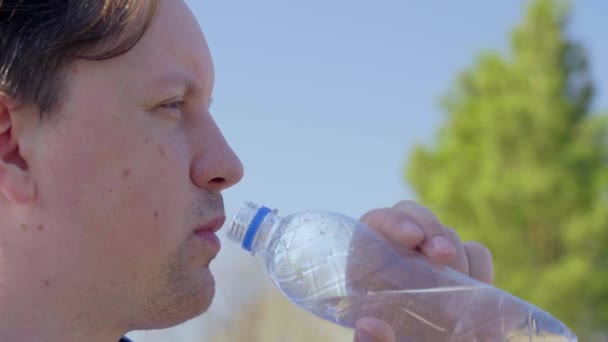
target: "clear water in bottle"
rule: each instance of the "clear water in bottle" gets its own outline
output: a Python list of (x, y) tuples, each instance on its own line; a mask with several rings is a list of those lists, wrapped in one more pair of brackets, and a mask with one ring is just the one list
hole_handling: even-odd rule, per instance
[(399, 341), (418, 342), (452, 342), (537, 341), (566, 342), (577, 341), (576, 336), (562, 323), (548, 313), (504, 291), (432, 262), (415, 251), (397, 253), (367, 227), (358, 221), (342, 214), (320, 211), (306, 211), (281, 218), (267, 208), (246, 202), (235, 216), (228, 233), (230, 238), (252, 253), (263, 257), (270, 277), (286, 297), (294, 303), (313, 314), (351, 329), (359, 318), (369, 316), (383, 319), (394, 327)]

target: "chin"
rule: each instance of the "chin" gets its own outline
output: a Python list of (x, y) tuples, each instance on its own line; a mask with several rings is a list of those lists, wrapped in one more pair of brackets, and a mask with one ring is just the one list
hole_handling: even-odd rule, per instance
[(181, 282), (174, 284), (164, 291), (164, 295), (156, 298), (150, 310), (154, 318), (150, 320), (141, 329), (145, 330), (152, 329), (163, 329), (175, 326), (197, 317), (204, 313), (208, 310), (212, 303), (215, 292), (215, 281), (209, 270), (205, 268), (205, 272), (197, 277), (187, 284)]
[(203, 289), (192, 297), (187, 305), (190, 307), (190, 312), (185, 319), (188, 320), (198, 316), (206, 312), (210, 307), (213, 301), (215, 293), (215, 284), (213, 281), (210, 287), (209, 284)]
[(180, 297), (175, 305), (176, 309), (181, 307), (180, 316), (178, 324), (196, 317), (206, 312), (211, 305), (215, 294), (215, 282), (213, 277), (208, 269), (205, 269), (205, 274), (204, 279), (197, 279), (192, 291), (187, 291), (190, 293)]

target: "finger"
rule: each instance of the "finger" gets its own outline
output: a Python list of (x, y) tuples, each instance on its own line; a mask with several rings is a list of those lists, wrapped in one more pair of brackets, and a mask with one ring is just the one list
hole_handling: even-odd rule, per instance
[(403, 213), (397, 210), (389, 208), (372, 210), (366, 214), (361, 218), (361, 222), (367, 225), (379, 235), (394, 248), (398, 251), (404, 249), (413, 249), (420, 245), (424, 238), (424, 234), (422, 230), (414, 221), (410, 219)]
[(463, 245), (466, 252), (469, 266), (469, 276), (480, 281), (490, 284), (494, 284), (494, 276), (492, 256), (489, 250), (482, 244), (475, 242), (468, 242)]
[(469, 275), (470, 271), (469, 259), (467, 253), (463, 244), (458, 234), (452, 229), (444, 226), (444, 236), (451, 242), (454, 247), (456, 252), (452, 258), (446, 260), (447, 262), (445, 265), (458, 271), (466, 275)]
[(456, 254), (456, 250), (449, 239), (445, 236), (446, 230), (433, 213), (426, 208), (412, 201), (401, 201), (393, 207), (402, 212), (415, 222), (422, 230), (424, 234), (424, 239), (420, 247), (423, 253), (433, 260), (441, 263), (445, 263), (451, 260)]
[(370, 317), (366, 317), (357, 321), (356, 327), (356, 331), (354, 341), (357, 342), (396, 342), (396, 336), (394, 331), (391, 326), (387, 323), (381, 320), (374, 318)]

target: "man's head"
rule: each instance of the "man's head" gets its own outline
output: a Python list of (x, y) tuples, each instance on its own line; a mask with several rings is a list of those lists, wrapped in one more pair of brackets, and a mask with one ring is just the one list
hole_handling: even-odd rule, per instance
[(115, 332), (166, 327), (179, 323), (204, 311), (212, 301), (214, 285), (208, 266), (218, 249), (208, 234), (194, 234), (197, 229), (224, 215), (220, 192), (242, 178), (241, 164), (223, 138), (208, 111), (214, 78), (210, 54), (198, 24), (182, 0), (138, 1), (134, 0), (16, 1), (0, 2), (0, 255), (0, 311), (10, 309), (14, 325), (57, 320), (58, 329), (81, 328), (90, 330), (111, 329)]

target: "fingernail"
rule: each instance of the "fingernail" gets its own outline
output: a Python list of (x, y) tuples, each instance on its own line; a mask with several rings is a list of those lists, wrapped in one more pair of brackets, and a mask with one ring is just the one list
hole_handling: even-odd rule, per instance
[(401, 223), (401, 228), (402, 226), (403, 230), (413, 235), (419, 235), (423, 238), (424, 234), (421, 228), (420, 228), (414, 223), (410, 221), (405, 221)]
[(443, 254), (451, 254), (456, 252), (455, 249), (452, 244), (448, 239), (443, 236), (439, 235), (440, 236), (435, 236), (432, 240), (432, 247)]
[(357, 342), (374, 342), (378, 340), (372, 335), (361, 329), (358, 329), (356, 333), (355, 340)]

